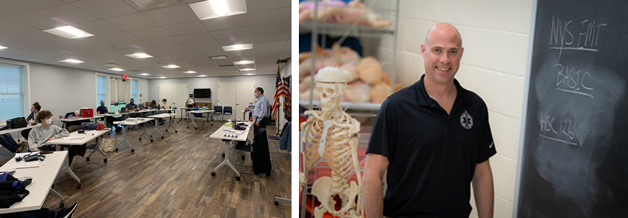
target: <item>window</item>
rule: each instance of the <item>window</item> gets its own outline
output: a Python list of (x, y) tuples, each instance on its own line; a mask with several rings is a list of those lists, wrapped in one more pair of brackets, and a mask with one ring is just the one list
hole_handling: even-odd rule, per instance
[(97, 78), (96, 87), (97, 85), (97, 94), (96, 101), (97, 99), (96, 105), (99, 106), (100, 106), (100, 102), (101, 100), (105, 100), (105, 104), (107, 101), (106, 96), (108, 84), (107, 83), (108, 80), (106, 76), (104, 76), (98, 75)]
[(139, 80), (132, 80), (131, 86), (132, 84), (131, 91), (132, 91), (131, 96), (136, 102), (140, 102), (138, 101), (139, 99)]
[(5, 120), (23, 116), (24, 108), (24, 96), (23, 85), (22, 66), (2, 64), (0, 64), (0, 120)]

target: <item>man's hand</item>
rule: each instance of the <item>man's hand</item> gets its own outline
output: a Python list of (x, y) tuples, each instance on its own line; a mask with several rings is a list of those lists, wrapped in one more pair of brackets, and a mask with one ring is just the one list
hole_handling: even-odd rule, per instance
[(493, 218), (494, 202), (494, 191), (492, 173), (488, 159), (484, 162), (476, 164), (476, 166), (472, 182), (478, 214), (478, 218)]
[(256, 126), (260, 126), (259, 120), (257, 123), (256, 121)]
[(250, 111), (250, 108), (246, 107), (248, 108), (245, 108), (246, 111)]
[(367, 154), (363, 177), (363, 186), (364, 205), (366, 217), (373, 218), (379, 218), (383, 217), (383, 185), (384, 175), (387, 168), (389, 164), (388, 158), (384, 156), (377, 154)]
[(47, 141), (50, 141), (56, 139), (56, 137), (52, 137)]

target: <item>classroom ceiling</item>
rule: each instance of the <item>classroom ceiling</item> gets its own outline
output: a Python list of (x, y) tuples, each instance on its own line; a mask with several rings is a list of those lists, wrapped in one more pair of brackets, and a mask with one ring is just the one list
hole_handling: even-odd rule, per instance
[[(190, 5), (202, 0), (0, 0), (0, 45), (8, 48), (0, 50), (0, 57), (17, 60), (61, 66), (135, 77), (153, 79), (161, 77), (173, 78), (196, 77), (201, 75), (212, 76), (238, 76), (253, 72), (258, 75), (275, 74), (277, 70), (276, 60), (290, 57), (291, 47), (291, 0), (240, 0), (246, 4), (247, 13), (204, 20), (200, 20)], [(43, 31), (50, 29), (69, 25), (95, 35), (90, 37), (74, 39), (68, 39)], [(252, 49), (236, 51), (225, 51), (222, 46), (252, 43)], [(145, 59), (137, 59), (126, 56), (134, 53), (146, 53), (154, 57)], [(254, 64), (226, 66), (242, 60), (254, 60)], [(209, 60), (208, 56), (228, 55), (228, 60)], [(59, 62), (66, 59), (77, 59), (85, 62), (78, 64)], [(180, 69), (168, 69), (161, 67), (170, 64), (179, 65)], [(114, 65), (126, 70), (121, 72), (109, 70)], [(255, 71), (239, 71), (253, 67)], [(195, 71), (195, 74), (182, 73), (186, 71)], [(151, 75), (142, 76), (143, 72)]]

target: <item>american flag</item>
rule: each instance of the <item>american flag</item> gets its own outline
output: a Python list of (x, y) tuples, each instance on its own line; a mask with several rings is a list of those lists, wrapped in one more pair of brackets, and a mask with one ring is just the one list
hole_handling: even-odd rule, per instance
[(285, 97), (284, 104), (284, 108), (286, 108), (286, 112), (289, 114), (290, 113), (291, 103), (291, 95), (289, 79), (284, 78), (283, 80), (280, 75), (280, 69), (278, 65), (278, 67), (276, 81), (276, 85), (275, 89), (274, 100), (272, 108), (272, 111), (271, 115), (276, 119), (280, 105), (280, 97), (284, 96)]

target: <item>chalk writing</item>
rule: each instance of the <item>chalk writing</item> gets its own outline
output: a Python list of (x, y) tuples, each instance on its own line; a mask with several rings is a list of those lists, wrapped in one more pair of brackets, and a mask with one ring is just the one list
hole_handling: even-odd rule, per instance
[(594, 100), (594, 96), (586, 92), (594, 89), (586, 85), (589, 81), (591, 74), (590, 72), (581, 70), (581, 69), (570, 68), (569, 65), (556, 64), (553, 66), (557, 68), (557, 75), (556, 90), (582, 95), (593, 98)]
[[(606, 27), (607, 23), (599, 23), (595, 20), (586, 19), (580, 22), (579, 25), (573, 24), (574, 22), (570, 20), (568, 21), (561, 21), (560, 17), (552, 16), (552, 24), (550, 33), (549, 48), (559, 50), (559, 59), (561, 56), (563, 50), (575, 50), (597, 52), (598, 41), (602, 27)], [(572, 32), (578, 32), (576, 37)]]
[[(544, 138), (555, 141), (573, 145), (579, 145), (575, 142), (571, 142), (570, 140), (574, 140), (575, 136), (574, 131), (573, 133), (572, 126), (573, 120), (561, 118), (555, 123), (557, 117), (548, 114), (544, 114), (541, 118), (540, 122), (541, 130), (539, 135)], [(565, 139), (560, 139), (561, 136)], [(560, 125), (556, 125), (557, 122)], [(554, 128), (557, 126), (558, 128)]]

